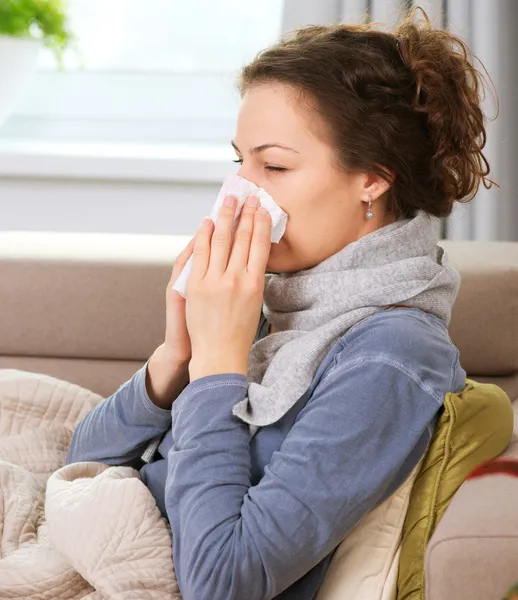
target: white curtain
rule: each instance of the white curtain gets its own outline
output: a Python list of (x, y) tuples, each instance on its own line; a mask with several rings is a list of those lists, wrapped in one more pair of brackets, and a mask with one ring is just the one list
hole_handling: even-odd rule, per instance
[(468, 204), (456, 206), (453, 214), (446, 222), (445, 232), (448, 239), (461, 240), (507, 240), (518, 241), (518, 200), (514, 194), (518, 186), (518, 120), (516, 116), (518, 105), (518, 38), (515, 34), (518, 29), (518, 0), (289, 0), (285, 0), (283, 25), (285, 31), (308, 24), (341, 22), (360, 23), (366, 18), (384, 23), (390, 30), (412, 6), (422, 6), (434, 24), (448, 28), (463, 37), (486, 68), (493, 82), (499, 104), (498, 118), (494, 118), (497, 110), (493, 94), (489, 91), (484, 102), (484, 109), (487, 116), (487, 141), (485, 152), (492, 169), (490, 177), (500, 185), (488, 191), (482, 187), (474, 200)]

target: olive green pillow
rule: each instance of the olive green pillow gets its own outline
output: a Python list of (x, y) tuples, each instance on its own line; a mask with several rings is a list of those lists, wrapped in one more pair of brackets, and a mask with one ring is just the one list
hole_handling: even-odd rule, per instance
[(492, 384), (482, 384), (468, 379), (464, 390), (458, 394), (448, 393), (445, 398), (439, 419), (411, 493), (408, 510), (403, 528), (398, 578), (397, 600), (424, 600), (424, 564), (426, 547), (433, 532), (455, 493), (473, 469), (503, 452), (510, 442), (513, 429), (513, 412), (510, 400), (503, 390)]

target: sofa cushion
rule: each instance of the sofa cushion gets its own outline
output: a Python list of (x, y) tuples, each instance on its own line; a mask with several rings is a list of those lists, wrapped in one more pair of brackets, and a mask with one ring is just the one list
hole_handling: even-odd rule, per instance
[(518, 477), (500, 468), (495, 468), (504, 459), (508, 464), (510, 459), (518, 465), (518, 443), (516, 439), (500, 457), (477, 471), (474, 476), (465, 481), (451, 502), (429, 544), (426, 557), (426, 599), (431, 600), (471, 600), (476, 599), (501, 600), (518, 578), (518, 514), (517, 510), (518, 488)]
[(458, 269), (462, 277), (462, 285), (453, 309), (450, 330), (451, 339), (459, 348), (463, 366), (471, 378), (477, 379), (481, 376), (510, 376), (518, 372), (518, 277), (518, 244), (511, 242), (449, 242), (444, 240), (439, 243), (444, 247), (453, 266)]
[[(164, 340), (165, 292), (174, 259), (191, 238), (184, 236), (40, 232), (0, 232), (0, 307), (0, 356), (18, 356), (146, 361), (157, 346)], [(461, 353), (463, 367), (472, 376), (509, 376), (518, 372), (518, 242), (442, 242), (453, 264), (462, 274), (462, 284), (452, 315), (451, 336)]]
[(409, 507), (403, 528), (403, 535), (398, 578), (398, 600), (424, 600), (424, 563), (427, 544), (436, 526), (454, 495), (471, 471), (477, 466), (493, 458), (504, 451), (512, 437), (514, 416), (510, 401), (504, 391), (492, 384), (483, 384), (468, 380), (463, 391), (457, 394), (446, 394), (440, 417), (426, 455), (412, 490)]
[(148, 235), (26, 232), (0, 232), (0, 307), (0, 356), (17, 356), (130, 361), (145, 362), (164, 338), (165, 322), (165, 293), (174, 260), (190, 238), (182, 236), (156, 236)]

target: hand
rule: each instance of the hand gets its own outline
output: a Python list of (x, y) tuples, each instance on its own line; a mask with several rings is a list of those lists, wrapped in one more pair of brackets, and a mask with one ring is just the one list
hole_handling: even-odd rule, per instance
[(186, 302), (184, 297), (172, 289), (184, 267), (193, 253), (195, 239), (194, 236), (176, 259), (173, 268), (171, 277), (166, 290), (166, 326), (164, 346), (166, 352), (174, 363), (187, 366), (191, 358), (191, 343), (186, 323)]
[(194, 246), (194, 237), (178, 256), (174, 264), (171, 277), (166, 289), (166, 330), (164, 343), (156, 349), (149, 361), (146, 376), (146, 389), (151, 400), (159, 407), (165, 409), (170, 409), (174, 400), (188, 383), (189, 379), (188, 367), (191, 356), (191, 344), (185, 320), (185, 299), (172, 288), (183, 268), (192, 254)]
[(215, 226), (210, 219), (203, 222), (195, 237), (192, 268), (187, 285), (186, 320), (192, 346), (192, 357), (189, 370), (191, 380), (212, 374), (233, 372), (246, 375), (248, 371), (248, 355), (256, 333), (262, 307), (266, 267), (271, 247), (271, 217), (265, 209), (258, 210), (258, 198), (250, 197), (243, 208), (233, 244), (232, 239), (232, 226), (237, 202), (235, 198), (227, 198), (233, 205), (223, 205)]

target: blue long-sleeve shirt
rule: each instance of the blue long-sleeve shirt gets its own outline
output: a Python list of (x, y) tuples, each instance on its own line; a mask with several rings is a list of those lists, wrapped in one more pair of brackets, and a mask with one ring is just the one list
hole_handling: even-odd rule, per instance
[[(232, 414), (232, 407), (246, 396), (247, 378), (236, 373), (204, 377), (189, 384), (174, 402), (171, 412), (154, 406), (145, 389), (146, 365), (80, 422), (74, 433), (66, 462), (98, 461), (113, 465), (130, 464), (137, 467), (172, 529), (174, 566), (184, 600), (309, 600), (315, 597), (336, 546), (367, 512), (371, 511), (399, 487), (422, 456), (432, 435), (445, 393), (463, 389), (466, 375), (443, 321), (417, 309), (398, 308), (377, 313), (349, 330), (330, 351), (317, 371), (309, 389), (279, 422), (263, 428), (249, 441), (248, 426)], [(150, 439), (164, 435), (154, 461), (144, 465), (140, 457)], [(262, 320), (259, 337), (265, 334), (267, 323)]]

